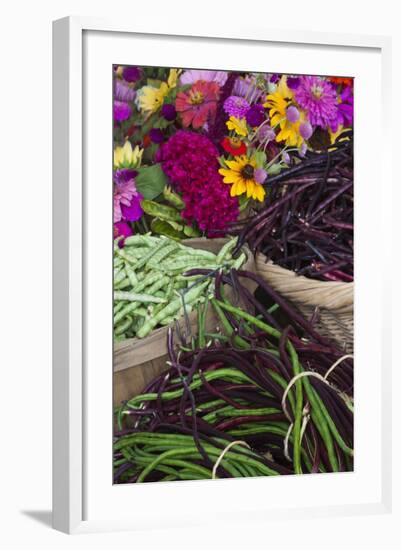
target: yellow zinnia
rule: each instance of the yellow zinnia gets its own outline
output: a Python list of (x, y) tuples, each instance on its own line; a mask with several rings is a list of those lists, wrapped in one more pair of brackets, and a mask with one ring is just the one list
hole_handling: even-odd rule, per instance
[(231, 115), (229, 119), (226, 123), (227, 128), (230, 130), (234, 130), (238, 135), (246, 137), (248, 133), (247, 125), (246, 122), (245, 118), (243, 118), (239, 119)]
[(156, 112), (163, 104), (164, 99), (167, 94), (169, 90), (168, 83), (162, 82), (159, 88), (150, 85), (144, 86), (138, 91), (137, 102), (139, 107), (141, 111), (151, 113)]
[(230, 196), (237, 196), (246, 193), (248, 198), (252, 198), (262, 202), (265, 196), (265, 191), (262, 185), (255, 180), (254, 171), (255, 173), (256, 163), (253, 158), (249, 158), (245, 155), (236, 157), (234, 160), (225, 160), (228, 169), (223, 168), (219, 169), (219, 173), (223, 176), (223, 183), (231, 184)]
[(137, 145), (133, 150), (131, 143), (127, 140), (123, 147), (117, 146), (114, 150), (114, 168), (137, 168), (141, 164), (143, 149), (140, 149)]

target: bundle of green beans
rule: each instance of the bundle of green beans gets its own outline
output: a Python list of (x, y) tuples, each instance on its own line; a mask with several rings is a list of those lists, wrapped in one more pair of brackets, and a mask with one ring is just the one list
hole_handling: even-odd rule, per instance
[(184, 273), (192, 269), (228, 270), (232, 268), (239, 269), (247, 259), (245, 253), (241, 253), (235, 260), (230, 253), (235, 248), (236, 239), (229, 240), (221, 249), (218, 254), (206, 250), (192, 248), (163, 236), (134, 235), (125, 239), (123, 248), (119, 246), (118, 239), (114, 245), (114, 336), (117, 341), (135, 337), (144, 338), (156, 327), (168, 325), (183, 316), (184, 310), (188, 313), (205, 300), (208, 295), (213, 293), (213, 281), (198, 275), (185, 278)]
[(150, 432), (142, 433), (137, 432), (120, 439), (115, 445), (114, 475), (116, 482), (130, 482), (186, 480), (203, 479), (210, 479), (218, 476), (214, 473), (213, 462), (219, 466), (221, 470), (229, 472), (230, 477), (250, 477), (279, 475), (280, 473), (271, 463), (239, 442), (231, 446), (224, 438), (212, 437), (202, 443), (202, 451), (207, 454), (212, 462), (210, 467), (204, 465), (202, 454), (191, 435), (179, 434), (154, 433)]

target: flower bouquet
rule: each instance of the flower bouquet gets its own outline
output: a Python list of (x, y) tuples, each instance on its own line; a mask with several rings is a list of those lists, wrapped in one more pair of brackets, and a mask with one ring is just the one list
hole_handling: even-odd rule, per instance
[(137, 232), (163, 234), (178, 240), (190, 237), (224, 235), (238, 220), (242, 211), (268, 204), (272, 178), (302, 161), (308, 153), (329, 149), (353, 123), (353, 88), (351, 79), (186, 69), (114, 66), (114, 237), (126, 237)]

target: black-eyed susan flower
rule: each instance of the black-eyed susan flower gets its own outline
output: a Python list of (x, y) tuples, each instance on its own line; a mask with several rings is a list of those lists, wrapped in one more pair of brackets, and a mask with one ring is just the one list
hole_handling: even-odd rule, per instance
[(293, 97), (293, 93), (288, 86), (284, 75), (280, 81), (275, 92), (271, 94), (267, 95), (264, 107), (268, 107), (271, 126), (275, 127), (278, 126), (280, 130), (275, 138), (277, 142), (284, 142), (289, 146), (301, 147), (304, 139), (300, 131), (300, 127), (305, 121), (305, 114), (301, 111), (291, 104)]
[(247, 197), (255, 199), (261, 202), (264, 200), (265, 195), (265, 191), (261, 183), (257, 181), (257, 176), (260, 177), (261, 173), (257, 166), (254, 158), (250, 158), (245, 155), (238, 156), (234, 159), (225, 161), (227, 168), (223, 168), (219, 169), (219, 173), (223, 176), (223, 182), (227, 184), (231, 184), (231, 188), (230, 192), (231, 196), (237, 196), (246, 193)]

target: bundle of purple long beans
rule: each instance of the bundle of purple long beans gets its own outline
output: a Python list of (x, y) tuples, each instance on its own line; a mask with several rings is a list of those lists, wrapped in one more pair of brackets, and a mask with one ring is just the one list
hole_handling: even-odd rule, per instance
[(353, 280), (353, 154), (352, 134), (348, 140), (339, 142), (333, 148), (319, 154), (311, 153), (294, 165), (268, 180), (268, 191), (266, 200), (261, 209), (238, 224), (232, 225), (230, 233), (239, 236), (238, 249), (246, 242), (253, 251), (262, 253), (276, 264), (305, 276), (321, 280), (349, 282)]

